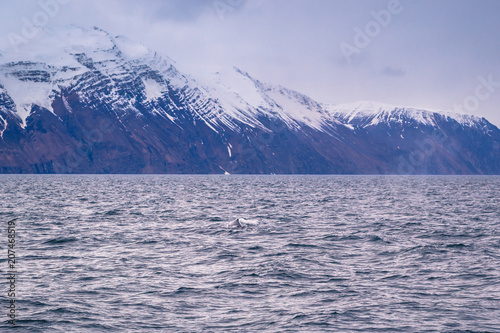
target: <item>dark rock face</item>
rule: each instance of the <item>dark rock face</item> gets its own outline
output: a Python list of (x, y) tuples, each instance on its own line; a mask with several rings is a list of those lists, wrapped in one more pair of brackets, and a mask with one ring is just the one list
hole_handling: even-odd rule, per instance
[(385, 162), (385, 168), (381, 169), (379, 173), (404, 174), (499, 174), (500, 170), (500, 130), (496, 127), (483, 119), (473, 126), (465, 126), (455, 120), (436, 114), (436, 126), (425, 125), (410, 121), (406, 124), (390, 123), (382, 123), (356, 131), (357, 136), (364, 142), (370, 142), (371, 155), (376, 159)]

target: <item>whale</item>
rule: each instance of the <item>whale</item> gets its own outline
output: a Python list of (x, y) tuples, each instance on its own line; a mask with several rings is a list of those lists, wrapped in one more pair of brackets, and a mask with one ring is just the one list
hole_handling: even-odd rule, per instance
[(237, 218), (228, 224), (228, 227), (232, 228), (241, 229), (245, 228), (245, 223), (244, 225), (243, 219)]
[(258, 224), (258, 222), (241, 218), (238, 218), (232, 221), (233, 222), (228, 223), (228, 227), (230, 228), (239, 229), (244, 229), (248, 227), (249, 226), (254, 226)]

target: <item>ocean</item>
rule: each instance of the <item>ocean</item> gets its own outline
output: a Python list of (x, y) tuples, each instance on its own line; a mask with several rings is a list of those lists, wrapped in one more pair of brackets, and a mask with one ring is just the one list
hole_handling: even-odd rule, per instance
[[(2, 282), (0, 331), (37, 332), (474, 332), (500, 332), (500, 177), (488, 176), (240, 176), (107, 175), (0, 175), (0, 220), (2, 232), (0, 268), (6, 279)], [(15, 326), (8, 322), (9, 304), (15, 303)], [(15, 297), (8, 295), (12, 269), (15, 273)], [(8, 247), (14, 243), (15, 266), (10, 266)]]

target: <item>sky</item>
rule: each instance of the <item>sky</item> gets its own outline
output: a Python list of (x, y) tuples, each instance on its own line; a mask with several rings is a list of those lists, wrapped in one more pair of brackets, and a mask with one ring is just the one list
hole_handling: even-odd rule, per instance
[(367, 100), (397, 105), (472, 114), (485, 117), (496, 125), (500, 126), (500, 5), (499, 0), (232, 0), (0, 0), (0, 50), (10, 47), (13, 36), (23, 36), (23, 28), (32, 23), (42, 25), (49, 29), (72, 24), (87, 27), (97, 26), (114, 35), (124, 35), (175, 60), (179, 67), (196, 77), (235, 66), (264, 82), (279, 84), (307, 95), (319, 102), (336, 104)]

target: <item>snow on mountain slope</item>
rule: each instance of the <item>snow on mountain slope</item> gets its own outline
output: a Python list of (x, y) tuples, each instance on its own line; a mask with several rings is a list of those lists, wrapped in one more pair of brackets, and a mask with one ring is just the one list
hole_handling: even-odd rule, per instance
[[(54, 31), (46, 31), (17, 52), (3, 52), (0, 57), (0, 173), (218, 173), (222, 171), (232, 173), (359, 173), (484, 174), (500, 172), (500, 130), (482, 118), (464, 115), (447, 114), (370, 102), (325, 106), (300, 93), (275, 85), (265, 83), (236, 68), (218, 73), (213, 77), (199, 79), (183, 71), (174, 61), (122, 36), (112, 36), (103, 30), (72, 27)], [(434, 148), (426, 151), (425, 159), (402, 172), (401, 161), (412, 162), (415, 152), (422, 149), (419, 143), (439, 137)], [(457, 131), (457, 121), (464, 127)]]
[(42, 37), (23, 47), (17, 52), (11, 51), (0, 57), (0, 82), (15, 102), (18, 116), (24, 124), (31, 111), (32, 106), (37, 105), (53, 112), (51, 105), (56, 95), (64, 89), (71, 89), (77, 91), (81, 99), (89, 101), (98, 100), (118, 109), (134, 110), (134, 97), (127, 95), (123, 88), (129, 84), (133, 84), (138, 75), (144, 77), (141, 88), (148, 102), (161, 97), (161, 93), (165, 93), (172, 89), (180, 89), (188, 85), (189, 80), (178, 72), (170, 59), (160, 56), (141, 45), (120, 36), (114, 38), (98, 28), (90, 29), (72, 27), (54, 31), (45, 31)]
[[(266, 130), (260, 119), (264, 117), (273, 117), (282, 121), (295, 131), (305, 126), (321, 131), (331, 131), (331, 124), (351, 128), (372, 126), (385, 122), (403, 122), (411, 119), (421, 124), (435, 126), (437, 117), (441, 114), (414, 108), (406, 108), (371, 102), (336, 105), (322, 105), (304, 95), (280, 86), (264, 83), (236, 68), (216, 73), (212, 78), (194, 79), (191, 75), (180, 72), (174, 61), (122, 36), (114, 37), (99, 28), (89, 29), (73, 26), (53, 31), (46, 30), (30, 43), (21, 47), (18, 52), (11, 50), (0, 55), (0, 83), (15, 104), (15, 113), (24, 127), (34, 105), (53, 112), (52, 103), (64, 91), (75, 92), (81, 100), (90, 106), (107, 105), (119, 117), (125, 113), (134, 113), (140, 116), (143, 109), (176, 123), (186, 110), (197, 120), (201, 121), (217, 132), (223, 126), (239, 132), (240, 123)], [(481, 122), (481, 118), (465, 115), (445, 114), (463, 125), (474, 126)]]
[[(297, 129), (305, 125), (318, 129), (327, 121), (332, 122), (319, 104), (305, 96), (278, 86), (264, 84), (236, 68), (224, 73), (219, 73), (201, 85), (190, 76), (179, 72), (174, 61), (122, 36), (113, 37), (99, 28), (87, 29), (74, 26), (55, 31), (47, 30), (31, 43), (20, 48), (19, 52), (9, 51), (0, 58), (0, 82), (14, 101), (17, 114), (24, 126), (35, 105), (53, 112), (52, 103), (56, 96), (64, 89), (77, 92), (81, 100), (91, 105), (98, 103), (109, 105), (118, 115), (124, 112), (138, 112), (137, 103), (147, 105), (152, 112), (176, 121), (176, 109), (187, 110), (216, 131), (222, 125), (238, 131), (235, 120), (253, 127), (266, 128), (257, 118), (264, 116), (279, 117), (291, 127)], [(180, 105), (171, 99), (169, 92), (179, 92)]]
[(394, 123), (402, 124), (411, 121), (428, 126), (438, 126), (437, 119), (447, 118), (457, 121), (460, 125), (472, 127), (484, 125), (485, 119), (471, 115), (445, 112), (441, 112), (426, 110), (418, 108), (396, 106), (370, 101), (363, 101), (349, 104), (331, 105), (324, 105), (325, 109), (334, 117), (340, 120), (342, 123), (357, 126), (364, 128), (377, 125), (383, 123), (389, 124)]
[(40, 64), (25, 64), (22, 69), (17, 66), (12, 67), (13, 71), (0, 80), (11, 98), (13, 99), (16, 105), (17, 114), (24, 124), (31, 111), (32, 106), (37, 105), (52, 111), (51, 105), (54, 95), (52, 91), (54, 87), (51, 83), (40, 78), (39, 80), (35, 79), (34, 81), (30, 80), (25, 76), (23, 76), (22, 71), (25, 70), (35, 71), (34, 67), (40, 67)]
[(222, 72), (217, 72), (211, 80), (204, 81), (207, 92), (216, 97), (226, 111), (230, 113), (232, 117), (249, 124), (256, 124), (256, 117), (259, 115), (270, 115), (281, 119), (292, 128), (298, 129), (305, 125), (318, 130), (323, 130), (326, 124), (337, 123), (323, 108), (320, 104), (306, 96), (297, 92), (278, 86), (267, 84), (253, 78), (247, 73), (237, 68), (231, 70)]

